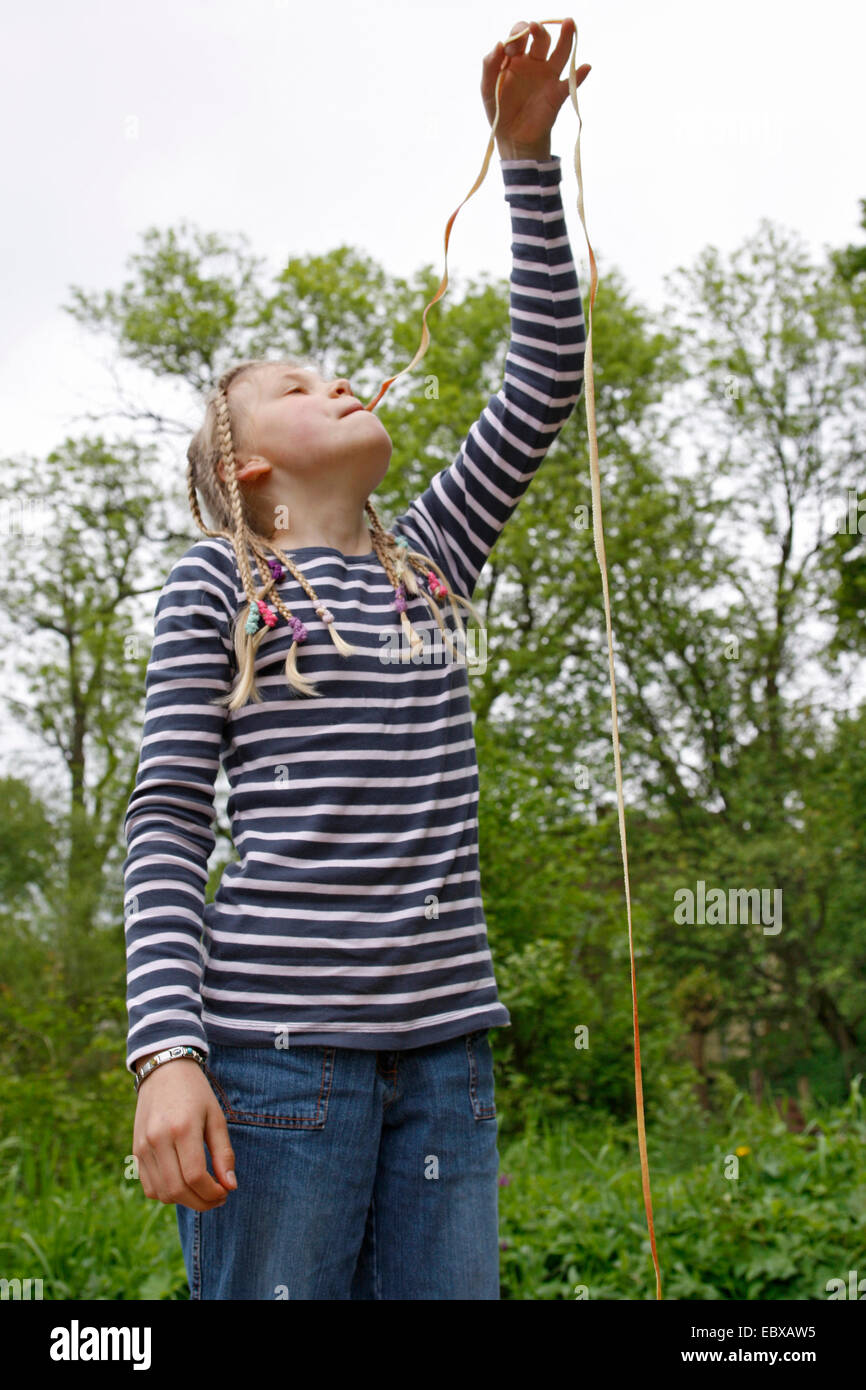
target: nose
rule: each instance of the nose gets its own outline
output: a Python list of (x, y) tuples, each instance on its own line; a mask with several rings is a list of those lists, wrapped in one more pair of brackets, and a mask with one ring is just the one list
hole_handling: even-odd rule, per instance
[(334, 384), (338, 394), (343, 393), (352, 394), (351, 385), (348, 379), (342, 378), (336, 380)]

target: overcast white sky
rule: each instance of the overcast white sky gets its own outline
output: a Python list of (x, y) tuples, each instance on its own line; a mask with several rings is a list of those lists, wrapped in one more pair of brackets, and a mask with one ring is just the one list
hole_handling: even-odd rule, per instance
[[(145, 226), (171, 227), (183, 218), (220, 233), (242, 230), (275, 270), (290, 257), (350, 242), (396, 273), (407, 274), (426, 261), (441, 271), (444, 224), (477, 176), (490, 132), (479, 94), (482, 58), (516, 21), (545, 17), (482, 0), (432, 6), (389, 3), (309, 5), (287, 0), (147, 0), (80, 0), (11, 6), (6, 0), (0, 58), (0, 102), (4, 135), (3, 310), (0, 338), (0, 454), (48, 452), (68, 432), (84, 432), (74, 415), (114, 399), (101, 359), (108, 349), (79, 330), (59, 308), (73, 282), (95, 291), (119, 286)], [(801, 231), (815, 250), (858, 237), (858, 197), (865, 195), (863, 54), (866, 50), (866, 7), (844, 0), (755, 0), (714, 5), (677, 0), (588, 0), (573, 14), (578, 26), (578, 60), (594, 66), (580, 93), (586, 216), (604, 282), (605, 265), (617, 264), (638, 298), (657, 308), (665, 272), (690, 259), (708, 242), (732, 249), (765, 215)], [(449, 257), (451, 275), (509, 274), (509, 223), (495, 156), (486, 182), (456, 218)], [(581, 267), (587, 263), (572, 160), (578, 119), (567, 100), (554, 127), (552, 149), (563, 158), (565, 214)], [(382, 377), (405, 364), (382, 363)]]

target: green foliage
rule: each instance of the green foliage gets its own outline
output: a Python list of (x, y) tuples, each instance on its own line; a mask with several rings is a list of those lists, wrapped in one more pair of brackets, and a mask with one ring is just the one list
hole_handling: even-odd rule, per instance
[(861, 652), (866, 644), (866, 523), (866, 498), (852, 488), (854, 495), (854, 506), (849, 508), (848, 497), (841, 499), (837, 522), (843, 529), (834, 537), (833, 548), (830, 553), (828, 589), (835, 609), (837, 624), (830, 645), (830, 655), (835, 658), (842, 652)]
[(0, 801), (4, 815), (4, 832), (0, 842), (0, 904), (23, 912), (48, 885), (51, 877), (50, 863), (43, 847), (50, 842), (55, 829), (46, 808), (33, 794), (32, 789), (23, 778), (7, 776), (0, 778)]
[(181, 223), (177, 230), (151, 227), (142, 233), (143, 249), (129, 257), (133, 273), (120, 290), (91, 294), (76, 286), (70, 288), (71, 301), (64, 308), (79, 324), (112, 337), (125, 357), (163, 376), (179, 376), (205, 390), (214, 372), (214, 361), (226, 338), (256, 319), (262, 310), (262, 296), (256, 278), (262, 260), (247, 253), (248, 237), (239, 233), (232, 242)]
[[(668, 1136), (660, 1141), (650, 1128), (648, 1142), (655, 1238), (662, 1275), (662, 1296), (668, 1300), (825, 1300), (827, 1281), (864, 1267), (866, 1259), (866, 1128), (858, 1079), (844, 1108), (822, 1111), (802, 1135), (789, 1134), (784, 1125), (737, 1093), (722, 1124), (704, 1122), (698, 1131), (700, 1155), (683, 1168), (683, 1136), (694, 1135), (692, 1114), (669, 1103)], [(656, 1289), (643, 1201), (636, 1140), (608, 1120), (584, 1126), (574, 1118), (544, 1128), (533, 1125), (501, 1151), (500, 1209), (502, 1297), (512, 1299), (655, 1299)], [(738, 1152), (738, 1177), (726, 1177)]]
[(125, 1003), (121, 977), (104, 997), (94, 996), (73, 1006), (67, 999), (55, 955), (41, 962), (28, 956), (19, 965), (30, 969), (28, 983), (40, 988), (32, 994), (25, 984), (15, 988), (5, 983), (0, 990), (0, 1029), (5, 1041), (0, 1077), (0, 1134), (51, 1135), (69, 1152), (74, 1152), (82, 1162), (104, 1162), (105, 1154), (125, 1154), (129, 1147), (134, 1100), (130, 1076), (124, 1071), (126, 1028)]
[(38, 1152), (17, 1135), (0, 1140), (0, 1167), (4, 1189), (0, 1202), (0, 1248), (4, 1270), (12, 1271), (7, 1278), (43, 1278), (43, 1297), (49, 1300), (150, 1300), (189, 1297), (179, 1244), (174, 1208), (144, 1200), (137, 1181), (124, 1177), (119, 1163), (113, 1173), (55, 1142)]

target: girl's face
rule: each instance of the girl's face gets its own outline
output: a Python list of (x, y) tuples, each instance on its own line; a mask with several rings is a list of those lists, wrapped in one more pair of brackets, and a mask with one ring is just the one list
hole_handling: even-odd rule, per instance
[(250, 420), (248, 428), (250, 447), (238, 451), (238, 477), (243, 482), (270, 472), (269, 482), (273, 485), (285, 474), (311, 484), (357, 482), (365, 496), (379, 485), (386, 474), (393, 444), (382, 422), (351, 393), (351, 385), (345, 378), (326, 380), (310, 368), (271, 363), (233, 385), (230, 393), (241, 395)]

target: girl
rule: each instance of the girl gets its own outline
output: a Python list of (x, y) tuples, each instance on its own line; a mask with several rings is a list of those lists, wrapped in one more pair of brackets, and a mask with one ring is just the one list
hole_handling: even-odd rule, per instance
[[(548, 59), (549, 35), (539, 26), (484, 59), (481, 92), (492, 125), (495, 81), (505, 58), (497, 142), (512, 228), (511, 327), (503, 387), (488, 403), (455, 457), (387, 531), (369, 498), (386, 474), (393, 445), (381, 421), (352, 395), (348, 380), (324, 380), (308, 361), (241, 361), (221, 376), (188, 452), (189, 505), (206, 538), (192, 545), (171, 569), (156, 605), (140, 763), (126, 818), (125, 893), (129, 1024), (127, 1063), (138, 1088), (133, 1147), (146, 1197), (175, 1204), (192, 1299), (498, 1299), (497, 1125), (489, 1029), (511, 1023), (493, 978), (478, 871), (478, 780), (467, 674), (438, 606), (447, 597), (459, 637), (481, 569), (578, 398), (583, 374), (585, 320), (561, 202), (559, 157), (550, 155), (550, 129), (569, 88), (560, 76), (574, 37), (570, 20)], [(229, 818), (239, 860), (227, 865), (213, 903), (204, 903), (219, 763), (230, 781)], [(213, 530), (202, 519), (196, 489), (207, 503)]]

